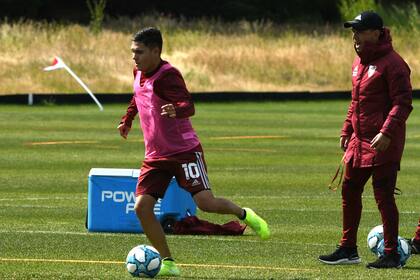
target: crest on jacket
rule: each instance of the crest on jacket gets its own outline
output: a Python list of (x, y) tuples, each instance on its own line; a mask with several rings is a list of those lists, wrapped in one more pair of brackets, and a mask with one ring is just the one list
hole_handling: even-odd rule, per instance
[(375, 65), (369, 65), (368, 72), (368, 78), (370, 78), (375, 72), (377, 68)]

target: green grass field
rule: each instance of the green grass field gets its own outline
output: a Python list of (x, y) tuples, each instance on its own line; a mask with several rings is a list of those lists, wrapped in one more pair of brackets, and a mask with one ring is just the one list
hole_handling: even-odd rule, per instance
[[(381, 223), (369, 182), (364, 195), (364, 210), (359, 232), (359, 250), (364, 264), (354, 266), (325, 266), (317, 261), (317, 256), (334, 250), (341, 233), (341, 193), (329, 191), (327, 187), (341, 157), (338, 145), (338, 138), (348, 102), (342, 101), (319, 102), (307, 102), (196, 104), (197, 115), (193, 119), (193, 123), (202, 141), (209, 169), (210, 180), (215, 194), (231, 199), (241, 205), (253, 208), (269, 221), (273, 235), (269, 241), (262, 242), (250, 231), (239, 237), (191, 236), (169, 236), (168, 240), (173, 252), (183, 271), (183, 279), (420, 279), (420, 256), (413, 256), (402, 270), (369, 271), (363, 265), (376, 258), (366, 248), (366, 235), (372, 227)], [(138, 244), (148, 243), (144, 235), (124, 234), (88, 233), (84, 227), (87, 204), (87, 184), (89, 169), (95, 167), (124, 168), (138, 168), (144, 153), (137, 122), (126, 142), (120, 137), (115, 127), (126, 108), (125, 104), (105, 105), (105, 112), (99, 112), (95, 105), (65, 106), (0, 106), (0, 279), (131, 279), (123, 264), (128, 250)], [(414, 109), (408, 123), (408, 138), (398, 185), (404, 193), (397, 197), (400, 212), (400, 235), (409, 237), (413, 235), (420, 213), (420, 172), (420, 113)], [(234, 218), (198, 212), (199, 217), (219, 224)], [(273, 136), (265, 138), (241, 139), (233, 136)]]

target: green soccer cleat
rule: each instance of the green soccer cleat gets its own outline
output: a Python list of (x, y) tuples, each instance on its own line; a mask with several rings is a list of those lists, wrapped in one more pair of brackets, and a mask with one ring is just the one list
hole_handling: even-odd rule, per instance
[(244, 221), (244, 222), (254, 230), (261, 239), (265, 240), (269, 238), (270, 236), (270, 231), (268, 225), (265, 220), (264, 220), (253, 211), (252, 209), (248, 208), (242, 208), (246, 211), (246, 215)]
[(162, 260), (162, 264), (160, 270), (158, 274), (158, 276), (172, 276), (177, 277), (175, 276), (180, 276), (180, 270), (177, 266), (174, 260), (164, 260), (166, 259)]

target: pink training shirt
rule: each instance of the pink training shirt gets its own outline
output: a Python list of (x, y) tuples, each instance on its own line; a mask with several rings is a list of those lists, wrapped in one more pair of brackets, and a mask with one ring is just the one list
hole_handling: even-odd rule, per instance
[(173, 71), (175, 68), (168, 63), (164, 63), (152, 76), (147, 78), (141, 86), (140, 82), (141, 76), (141, 72), (137, 71), (134, 83), (134, 97), (137, 109), (139, 113), (141, 127), (143, 132), (145, 145), (145, 159), (162, 158), (187, 151), (191, 150), (200, 144), (199, 140), (191, 124), (189, 118), (172, 118), (165, 116), (161, 116), (161, 107), (166, 104), (173, 103), (165, 100), (155, 93), (154, 86), (154, 82), (168, 71)]

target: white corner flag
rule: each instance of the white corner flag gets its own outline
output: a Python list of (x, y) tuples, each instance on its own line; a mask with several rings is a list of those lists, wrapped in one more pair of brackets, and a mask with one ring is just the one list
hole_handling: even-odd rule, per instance
[(55, 55), (52, 65), (44, 68), (44, 71), (50, 71), (59, 69), (63, 68), (80, 84), (87, 92), (92, 98), (98, 106), (101, 112), (102, 110), (103, 112), (103, 108), (101, 104), (94, 95), (91, 91), (75, 73), (64, 63), (62, 59)]

